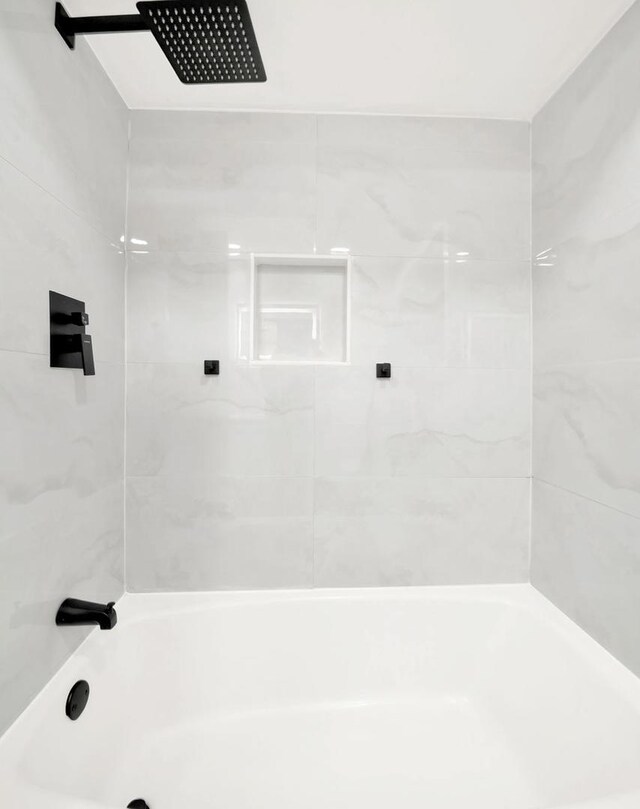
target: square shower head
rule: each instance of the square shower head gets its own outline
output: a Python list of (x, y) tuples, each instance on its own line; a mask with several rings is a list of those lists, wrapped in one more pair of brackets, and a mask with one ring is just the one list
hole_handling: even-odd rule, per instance
[(236, 83), (265, 82), (266, 75), (247, 6), (245, 0), (231, 0), (227, 2), (201, 2), (181, 0), (157, 0), (137, 3), (137, 8), (180, 79), (184, 84)]

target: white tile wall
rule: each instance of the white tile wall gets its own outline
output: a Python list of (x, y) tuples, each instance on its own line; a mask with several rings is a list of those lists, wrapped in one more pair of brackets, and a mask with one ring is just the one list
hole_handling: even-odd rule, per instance
[[(530, 142), (528, 125), (513, 122), (362, 116), (135, 112), (129, 145), (127, 112), (84, 41), (71, 53), (51, 27), (51, 5), (40, 0), (8, 0), (0, 18), (0, 251), (9, 270), (0, 303), (0, 646), (0, 731), (11, 722), (85, 635), (62, 633), (52, 625), (55, 609), (64, 596), (113, 599), (123, 591), (124, 261), (126, 168), (129, 149), (128, 291), (127, 578), (134, 591), (523, 581), (529, 568), (530, 425), (530, 241), (534, 246), (534, 476), (532, 574), (534, 583), (634, 670), (639, 671), (640, 477), (637, 471), (639, 393), (640, 115), (635, 78), (640, 68), (640, 6), (636, 4), (537, 117), (534, 124), (534, 229), (530, 229)], [(336, 249), (353, 257), (351, 363), (348, 367), (255, 367), (247, 359), (251, 252), (329, 254)], [(48, 368), (48, 289), (86, 300), (97, 359), (96, 378)], [(204, 358), (221, 359), (220, 377), (202, 376)], [(374, 365), (392, 362), (392, 380), (375, 380)]]
[(203, 376), (202, 362), (168, 364), (150, 363), (129, 365), (127, 394), (128, 458), (127, 471), (130, 476), (168, 476), (177, 477), (193, 475), (266, 476), (309, 476), (313, 469), (313, 401), (314, 373), (311, 367), (285, 368), (223, 365), (220, 376)]
[[(429, 143), (432, 138), (422, 139), (422, 126), (409, 130), (406, 123), (400, 121), (398, 137), (388, 136), (395, 123), (363, 116), (351, 118), (346, 125), (339, 116), (319, 116), (318, 127), (317, 197), (317, 248), (324, 253), (337, 246), (346, 246), (356, 255), (446, 257), (455, 258), (459, 253), (475, 259), (530, 260), (529, 219), (524, 214), (529, 205), (530, 185), (529, 161), (524, 147), (528, 137), (526, 124), (515, 127), (505, 124), (514, 140), (513, 148), (486, 148), (486, 139), (476, 146), (470, 138), (461, 149), (447, 143), (443, 131), (440, 145)], [(372, 134), (380, 126), (387, 138)], [(437, 121), (431, 121), (431, 135), (437, 128)], [(339, 137), (348, 125), (348, 138)]]
[(530, 473), (529, 452), (529, 376), (527, 371), (496, 371), (396, 368), (390, 380), (376, 380), (373, 367), (317, 368), (316, 375), (315, 445), (315, 472), (323, 476), (503, 477), (528, 477)]
[[(529, 125), (509, 122), (343, 116), (133, 112), (128, 235), (146, 244), (131, 245), (128, 287), (128, 583), (138, 590), (525, 580), (527, 576), (530, 406)], [(353, 257), (350, 367), (255, 367), (246, 358), (250, 252), (329, 254), (333, 248), (349, 249)], [(222, 360), (220, 377), (202, 376), (204, 358)], [(375, 362), (393, 362), (392, 380), (375, 379)]]
[[(236, 244), (244, 252), (272, 252), (308, 253), (314, 250), (316, 154), (315, 138), (299, 139), (308, 132), (307, 116), (299, 116), (299, 132), (285, 130), (280, 137), (271, 133), (271, 126), (257, 124), (254, 136), (235, 139), (231, 133), (242, 124), (230, 119), (227, 136), (205, 136), (202, 124), (191, 130), (190, 121), (202, 114), (174, 113), (183, 124), (178, 134), (170, 135), (177, 125), (164, 129), (168, 114), (149, 113), (143, 132), (148, 133), (156, 120), (155, 134), (138, 134), (138, 121), (147, 114), (135, 113), (135, 128), (131, 142), (128, 236), (146, 241), (149, 249), (226, 252), (229, 244)], [(214, 132), (224, 128), (224, 118), (236, 119), (234, 115), (220, 114)], [(216, 119), (204, 112), (205, 119), (212, 122)]]
[(640, 641), (637, 618), (640, 587), (640, 489), (638, 427), (640, 376), (640, 114), (636, 77), (640, 69), (640, 5), (636, 3), (533, 121), (534, 194), (533, 207), (535, 261), (533, 275), (534, 333), (534, 474), (532, 582), (621, 659), (640, 674)]
[(533, 583), (567, 614), (635, 672), (640, 672), (640, 623), (637, 619), (640, 607), (638, 544), (640, 535), (638, 519), (577, 494), (534, 479), (534, 509), (533, 518), (534, 540), (531, 575)]
[[(86, 43), (81, 41), (71, 53), (52, 26), (53, 4), (44, 0), (6, 0), (0, 13), (0, 248), (3, 287), (0, 300), (0, 624), (0, 733), (11, 723), (85, 637), (86, 628), (63, 632), (53, 624), (58, 605), (67, 596), (104, 600), (117, 599), (123, 590), (124, 258), (120, 238), (124, 232), (128, 113)], [(96, 358), (96, 376), (86, 378), (78, 371), (49, 368), (49, 289), (86, 301)]]
[(227, 477), (213, 475), (209, 477), (136, 477), (129, 480), (129, 535), (134, 538), (129, 550), (128, 588), (134, 590), (204, 590), (208, 589), (306, 587), (313, 585), (313, 481), (311, 477)]
[(534, 464), (537, 478), (576, 492), (640, 518), (640, 470), (637, 463), (640, 453), (640, 360), (624, 360), (619, 362), (588, 363), (554, 367), (537, 371), (534, 377), (535, 393), (534, 411), (535, 419)]
[(418, 584), (453, 584), (522, 581), (528, 579), (528, 518), (529, 480), (522, 478), (318, 478), (315, 491), (315, 581), (318, 586), (369, 586)]

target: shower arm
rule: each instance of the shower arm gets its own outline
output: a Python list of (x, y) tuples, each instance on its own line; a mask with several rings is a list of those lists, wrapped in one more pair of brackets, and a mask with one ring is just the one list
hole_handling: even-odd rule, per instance
[(235, 0), (230, 5), (218, 4), (219, 0), (157, 0), (137, 0), (136, 7), (139, 14), (71, 17), (60, 2), (55, 3), (55, 27), (70, 49), (74, 49), (76, 35), (147, 31), (152, 34), (180, 81), (189, 85), (265, 82), (267, 78), (247, 5), (246, 0)]
[(61, 3), (57, 1), (55, 12), (55, 27), (61, 35), (70, 49), (74, 49), (76, 35), (146, 31), (150, 30), (148, 23), (141, 14), (136, 14), (101, 16), (70, 17)]

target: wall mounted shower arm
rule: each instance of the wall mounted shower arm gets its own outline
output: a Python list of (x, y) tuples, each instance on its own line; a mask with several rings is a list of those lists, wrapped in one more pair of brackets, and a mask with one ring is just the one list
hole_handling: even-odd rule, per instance
[(139, 0), (136, 4), (139, 14), (100, 16), (70, 17), (60, 1), (55, 4), (55, 26), (69, 48), (74, 49), (76, 35), (150, 31), (182, 83), (191, 85), (265, 82), (266, 74), (256, 39), (246, 0), (236, 0), (229, 5), (207, 0), (149, 0)]
[(98, 16), (70, 17), (61, 3), (57, 1), (55, 11), (55, 27), (61, 35), (70, 49), (75, 49), (75, 35), (146, 31), (150, 30), (148, 23), (141, 14)]

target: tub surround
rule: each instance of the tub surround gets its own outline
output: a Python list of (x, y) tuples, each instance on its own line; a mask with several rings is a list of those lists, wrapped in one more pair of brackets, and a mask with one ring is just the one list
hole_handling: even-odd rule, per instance
[[(127, 588), (138, 592), (524, 582), (528, 580), (635, 673), (640, 674), (640, 482), (637, 471), (640, 364), (638, 255), (640, 250), (640, 121), (636, 78), (640, 72), (640, 3), (636, 3), (530, 124), (510, 121), (342, 115), (128, 111), (83, 40), (71, 54), (54, 29), (49, 0), (11, 1), (0, 17), (0, 251), (7, 271), (0, 301), (0, 511), (0, 735), (87, 637), (89, 629), (59, 630), (52, 620), (66, 596), (111, 601)], [(248, 360), (251, 253), (351, 256), (350, 365), (261, 366)], [(87, 302), (96, 357), (96, 377), (49, 367), (48, 293), (51, 289)], [(533, 443), (531, 439), (531, 304), (533, 296)], [(203, 359), (218, 358), (220, 375), (203, 375)], [(378, 362), (392, 363), (391, 379), (376, 379)], [(621, 730), (635, 752), (636, 727)], [(533, 142), (533, 234), (531, 226), (531, 138)], [(530, 533), (531, 452), (533, 456), (532, 539)], [(73, 656), (67, 672), (86, 659)], [(531, 239), (535, 261), (531, 290)]]
[(640, 3), (636, 3), (536, 117), (533, 123), (533, 231), (534, 393), (532, 582), (622, 661), (640, 675), (640, 474), (637, 467), (640, 454), (640, 275), (640, 112), (636, 78), (640, 70)]
[[(0, 20), (0, 253), (2, 257), (2, 292), (0, 302), (0, 588), (0, 734), (16, 718), (87, 635), (87, 628), (64, 633), (54, 625), (55, 612), (66, 595), (113, 599), (123, 593), (124, 259), (120, 238), (124, 232), (128, 112), (87, 45), (80, 42), (73, 58), (52, 25), (53, 3), (42, 0), (3, 3)], [(49, 368), (49, 289), (87, 301), (96, 356), (96, 376), (84, 378), (81, 371)]]
[[(528, 578), (530, 454), (530, 154), (528, 123), (395, 117), (133, 111), (129, 195), (127, 492), (127, 582), (133, 591), (524, 581)], [(247, 361), (250, 253), (352, 255), (350, 366), (258, 366)], [(220, 357), (220, 377), (203, 377), (202, 359)], [(377, 362), (391, 362), (394, 374), (382, 383), (374, 374)]]

